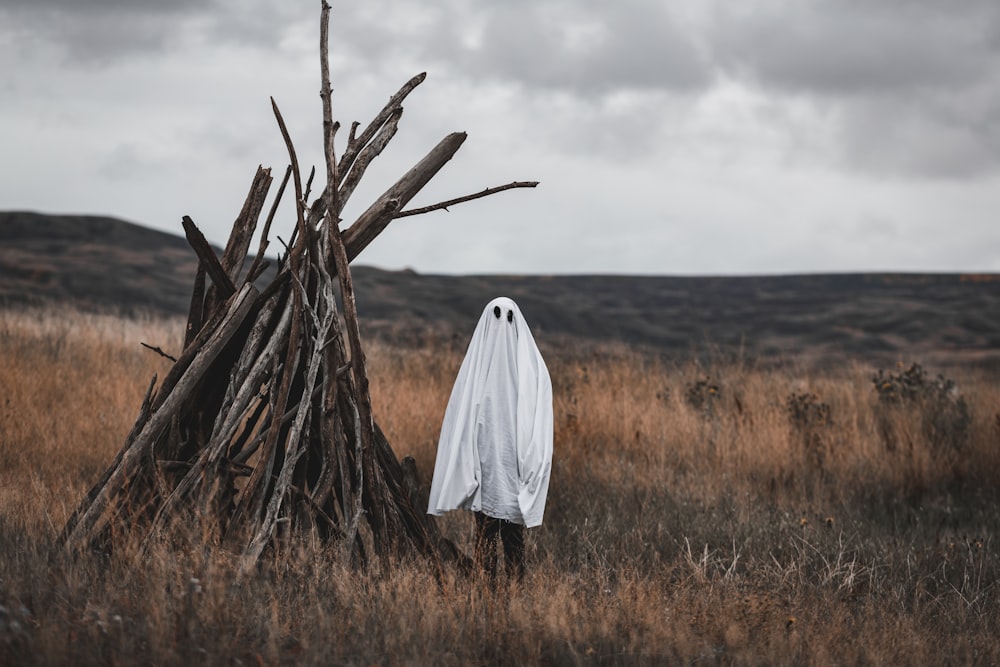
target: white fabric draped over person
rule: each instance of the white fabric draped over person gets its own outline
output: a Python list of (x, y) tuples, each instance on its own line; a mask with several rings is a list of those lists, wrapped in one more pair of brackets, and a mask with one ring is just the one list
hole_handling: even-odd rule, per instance
[(476, 328), (451, 393), (441, 430), (427, 512), (437, 516), (454, 509), (465, 509), (530, 527), (541, 525), (549, 483), (553, 448), (553, 417), (551, 380), (546, 366), (518, 306), (510, 298), (498, 297), (486, 306)]

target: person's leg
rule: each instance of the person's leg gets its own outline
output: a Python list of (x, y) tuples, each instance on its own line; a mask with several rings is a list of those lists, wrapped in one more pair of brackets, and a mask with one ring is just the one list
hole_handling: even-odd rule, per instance
[(498, 552), (498, 544), (500, 533), (500, 520), (488, 516), (480, 512), (475, 512), (476, 530), (475, 559), (478, 566), (485, 571), (491, 580), (496, 579), (496, 572)]
[(525, 555), (524, 526), (516, 523), (503, 520), (500, 527), (500, 536), (503, 543), (506, 570), (509, 577), (523, 578), (525, 570)]

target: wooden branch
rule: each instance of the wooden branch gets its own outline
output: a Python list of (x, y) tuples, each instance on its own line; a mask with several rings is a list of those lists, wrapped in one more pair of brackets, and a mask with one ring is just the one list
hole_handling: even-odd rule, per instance
[(519, 182), (515, 181), (504, 185), (485, 189), (481, 192), (452, 199), (428, 206), (399, 212), (395, 217), (399, 218), (422, 214), (438, 210), (443, 210), (447, 211), (450, 206), (488, 196), (496, 193), (515, 188), (535, 188), (540, 183), (537, 181)]
[(344, 179), (339, 191), (337, 209), (338, 217), (372, 161), (380, 154), (395, 135), (398, 129), (398, 124), (403, 112), (402, 106), (394, 111), (375, 137), (360, 153)]
[(144, 342), (140, 341), (140, 345), (148, 349), (157, 353), (161, 356), (166, 358), (176, 363), (177, 359), (169, 354), (165, 352), (159, 347), (150, 345)]
[[(343, 235), (343, 240), (349, 259), (353, 259), (378, 236), (393, 219), (401, 208), (407, 204), (453, 156), (468, 136), (462, 132), (450, 134), (443, 139), (424, 157), (370, 206)], [(387, 205), (394, 199), (396, 203), (391, 208)]]
[(195, 251), (216, 287), (222, 299), (227, 299), (236, 292), (236, 288), (232, 280), (204, 236), (189, 216), (185, 215), (182, 219), (182, 225), (189, 243)]
[[(300, 437), (311, 411), (313, 390), (322, 364), (323, 350), (319, 342), (325, 339), (335, 313), (328, 308), (322, 321), (317, 323), (313, 349), (306, 365), (305, 380), (303, 395), (298, 404), (295, 419), (289, 430), (285, 455), (281, 471), (275, 483), (262, 524), (244, 552), (242, 560), (242, 569), (244, 573), (254, 565), (273, 534), (297, 461), (307, 451)], [(297, 287), (302, 291), (302, 301), (307, 301), (305, 287), (299, 282)], [(328, 12), (329, 6), (324, 2), (325, 9), (324, 14)], [(331, 287), (328, 283), (326, 289)]]
[(426, 71), (413, 77), (399, 89), (359, 136), (353, 137), (357, 124), (353, 125), (351, 130), (352, 140), (348, 144), (341, 158), (338, 168), (338, 173), (342, 175), (347, 173), (347, 169), (351, 166), (363, 147), (369, 142), (397, 108), (401, 106), (403, 100), (419, 85), (426, 79)]
[(189, 345), (195, 338), (201, 330), (203, 322), (202, 318), (204, 305), (206, 271), (204, 262), (199, 261), (192, 290), (192, 294), (189, 306), (188, 318), (185, 329), (184, 349), (187, 349)]
[(304, 200), (300, 171), (294, 146), (280, 111), (273, 97), (271, 97), (272, 108), (288, 152), (293, 175), (293, 180), (296, 196), (296, 218), (297, 222), (295, 232), (290, 242), (289, 259), (290, 266), (293, 273), (298, 271), (295, 249), (303, 246), (296, 243), (296, 235), (300, 236), (304, 241), (308, 242), (311, 225), (306, 225), (305, 208), (306, 204)]
[[(281, 427), (280, 420), (272, 420), (258, 465), (244, 487), (244, 491), (234, 512), (227, 531), (228, 536), (246, 520), (256, 521), (265, 501), (264, 486), (269, 478)], [(271, 97), (272, 109), (288, 151), (296, 197), (296, 231), (301, 242), (292, 241), (288, 254), (288, 269), (291, 275), (298, 276), (301, 268), (302, 253), (309, 244), (309, 236), (305, 216), (301, 175), (295, 149), (285, 123), (275, 100)], [(277, 392), (272, 398), (271, 413), (282, 414), (288, 401), (293, 377), (297, 371), (301, 346), (302, 302), (300, 292), (292, 288), (292, 320), (284, 367), (281, 373)]]
[(259, 276), (266, 264), (263, 259), (266, 250), (269, 244), (268, 238), (271, 226), (279, 204), (281, 200), (292, 171), (292, 167), (290, 164), (286, 169), (286, 171), (266, 220), (260, 239), (258, 251), (252, 264), (247, 273), (246, 281), (253, 283)]
[(275, 450), (282, 426), (282, 421), (273, 417), (283, 413), (287, 404), (292, 381), (298, 366), (300, 347), (301, 313), (297, 297), (293, 297), (291, 307), (292, 320), (284, 364), (280, 372), (277, 392), (271, 398), (270, 411), (272, 416), (271, 423), (266, 433), (261, 458), (244, 488), (243, 494), (233, 514), (227, 533), (230, 533), (245, 520), (254, 520), (264, 502), (264, 488), (262, 488), (270, 476), (270, 469), (273, 463)]
[(204, 345), (200, 347), (190, 364), (169, 394), (155, 409), (139, 433), (133, 441), (87, 510), (81, 515), (77, 524), (68, 535), (67, 544), (74, 546), (83, 546), (91, 538), (91, 532), (119, 490), (133, 477), (141, 462), (149, 456), (149, 452), (155, 442), (169, 425), (173, 417), (188, 396), (196, 387), (208, 369), (249, 313), (253, 305), (257, 290), (248, 284), (229, 300), (225, 317)]
[[(349, 472), (346, 466), (345, 450), (347, 445), (343, 430), (343, 418), (337, 410), (339, 382), (342, 373), (350, 370), (350, 365), (345, 363), (345, 352), (336, 300), (332, 299), (327, 307), (334, 312), (329, 339), (324, 345), (323, 369), (324, 379), (322, 387), (320, 422), (320, 452), (323, 468), (313, 489), (313, 499), (321, 505), (327, 496), (340, 492), (342, 503), (339, 508), (346, 524), (347, 518), (346, 506), (348, 495)], [(321, 229), (321, 259), (317, 264), (321, 279), (324, 283), (333, 285), (332, 271), (337, 268), (328, 264), (332, 259), (330, 229)], [(340, 488), (335, 490), (335, 483), (339, 478)]]
[(67, 545), (69, 536), (73, 533), (78, 523), (79, 518), (91, 507), (94, 501), (106, 485), (111, 476), (119, 466), (126, 453), (131, 447), (134, 441), (148, 421), (151, 412), (153, 391), (157, 378), (154, 374), (147, 389), (136, 421), (111, 465), (89, 491), (87, 495), (69, 518), (58, 538), (58, 544)]
[(303, 195), (303, 202), (307, 201), (311, 191), (312, 185), (316, 172), (315, 164), (310, 168), (310, 172), (305, 185), (305, 189)]
[(154, 517), (144, 545), (148, 545), (150, 539), (171, 517), (171, 512), (200, 484), (206, 480), (205, 471), (213, 469), (227, 453), (228, 445), (246, 416), (252, 402), (274, 356), (279, 352), (280, 344), (287, 332), (291, 309), (289, 304), (282, 310), (279, 321), (272, 335), (259, 355), (247, 354), (254, 346), (254, 341), (262, 341), (264, 332), (269, 328), (266, 321), (273, 313), (261, 312), (246, 344), (239, 364), (253, 362), (230, 400), (223, 405), (213, 426), (212, 434), (197, 459), (167, 497)]
[[(227, 309), (221, 309), (201, 327), (198, 333), (185, 348), (168, 372), (160, 386), (158, 391), (154, 394), (152, 410), (157, 411), (163, 403), (170, 395), (176, 385), (184, 375), (192, 362), (201, 351), (203, 347), (213, 335), (227, 315)], [(259, 300), (251, 306), (251, 312), (259, 306)]]
[[(284, 294), (276, 294), (260, 307), (257, 318), (246, 339), (240, 356), (235, 366), (229, 388), (241, 387), (254, 375), (258, 366), (266, 365), (279, 342), (284, 340), (287, 330), (289, 318), (289, 301)], [(233, 391), (234, 400), (238, 392)]]
[[(356, 430), (358, 437), (355, 444), (359, 447), (368, 480), (372, 480), (374, 463), (373, 454), (374, 425), (365, 356), (361, 343), (356, 304), (347, 252), (340, 232), (337, 165), (333, 147), (332, 136), (328, 136), (325, 147), (327, 170), (326, 211), (326, 225), (321, 229), (329, 243), (340, 287), (355, 387), (357, 411)], [(389, 129), (378, 134), (381, 139), (373, 149), (364, 151), (364, 159), (355, 164), (357, 174), (348, 184), (347, 191), (349, 195), (369, 163), (379, 153), (395, 132), (400, 114), (393, 108), (381, 124), (388, 122)], [(329, 100), (329, 77), (326, 40), (329, 8), (325, 1), (321, 21), (321, 49), (323, 88), (325, 92), (323, 110), (325, 127), (329, 124), (331, 111)], [(380, 529), (381, 523), (376, 519), (372, 526), (380, 555), (384, 554), (386, 540)], [(350, 530), (351, 542), (356, 532), (356, 522)], [(322, 358), (322, 347), (315, 359), (318, 365)], [(385, 199), (397, 201), (399, 196), (390, 196)], [(365, 131), (363, 145), (368, 143)], [(360, 498), (363, 486), (357, 489)], [(419, 182), (421, 175), (412, 183)], [(394, 209), (401, 204), (394, 204)]]
[(254, 178), (243, 207), (233, 226), (229, 240), (220, 260), (231, 280), (235, 283), (244, 264), (257, 222), (272, 181), (269, 168), (263, 168), (259, 166)]
[(333, 122), (328, 52), (328, 33), (330, 6), (326, 0), (322, 0), (322, 5), (320, 27), (320, 54), (322, 114), (324, 146), (324, 153), (327, 169), (327, 191), (331, 209), (335, 216), (339, 210), (338, 201), (338, 192), (337, 163), (334, 148), (334, 140), (337, 127)]
[[(249, 442), (246, 448), (237, 453), (232, 456), (231, 460), (236, 463), (243, 464), (252, 456), (264, 441), (267, 435), (267, 431), (263, 431), (255, 436), (253, 440)], [(298, 407), (296, 406), (286, 411), (281, 418), (281, 425), (284, 427), (291, 423), (296, 416)], [(321, 387), (315, 387), (309, 400), (320, 398), (322, 394)], [(266, 419), (272, 419), (271, 414)], [(269, 426), (264, 427), (269, 429)]]
[[(344, 561), (353, 552), (354, 544), (357, 534), (359, 522), (363, 513), (362, 498), (362, 491), (364, 484), (363, 448), (361, 433), (361, 421), (358, 409), (354, 402), (349, 402), (352, 409), (355, 439), (355, 450), (354, 455), (356, 483), (353, 506), (345, 509), (345, 518), (349, 517), (342, 550)], [(343, 501), (346, 505), (348, 499), (346, 492)]]

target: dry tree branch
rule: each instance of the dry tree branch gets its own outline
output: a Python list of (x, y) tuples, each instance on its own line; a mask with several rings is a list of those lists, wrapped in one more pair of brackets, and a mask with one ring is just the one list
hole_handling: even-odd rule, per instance
[(330, 204), (329, 208), (334, 212), (334, 216), (338, 216), (338, 167), (334, 150), (334, 144), (335, 134), (340, 125), (333, 121), (329, 64), (328, 53), (328, 42), (330, 6), (327, 1), (323, 0), (322, 5), (320, 28), (320, 41), (321, 97), (323, 112), (324, 155), (327, 167), (327, 190)]
[(227, 299), (236, 292), (236, 287), (227, 272), (202, 233), (188, 215), (182, 217), (182, 225), (189, 243), (198, 256), (223, 299)]
[(203, 313), (204, 299), (206, 288), (205, 282), (206, 274), (205, 263), (199, 261), (192, 290), (192, 295), (189, 304), (189, 308), (187, 322), (185, 328), (184, 350), (187, 350), (191, 342), (196, 339), (202, 328), (203, 322)]
[(159, 355), (168, 359), (171, 361), (176, 363), (177, 359), (171, 355), (165, 352), (158, 346), (153, 346), (146, 343), (140, 341), (140, 345), (150, 350), (159, 354)]
[[(286, 302), (272, 336), (260, 354), (247, 354), (251, 346), (245, 347), (240, 362), (252, 362), (232, 396), (228, 396), (218, 414), (206, 446), (194, 462), (188, 462), (191, 467), (168, 495), (155, 515), (144, 543), (144, 549), (153, 537), (190, 493), (203, 483), (210, 480), (204, 473), (221, 462), (229, 444), (236, 432), (253, 409), (253, 400), (266, 376), (271, 362), (275, 356), (280, 353), (281, 343), (289, 326), (291, 306)], [(259, 341), (266, 322), (274, 311), (261, 314), (252, 329), (257, 335), (254, 339)], [(240, 363), (237, 367), (243, 367), (245, 363)], [(231, 383), (229, 389), (234, 389)]]
[[(364, 351), (361, 345), (357, 311), (347, 252), (339, 227), (337, 200), (337, 166), (333, 146), (333, 136), (329, 134), (325, 141), (328, 185), (325, 194), (327, 198), (326, 226), (324, 231), (329, 234), (334, 262), (339, 279), (357, 400), (358, 417), (356, 423), (356, 432), (360, 436), (356, 444), (368, 470), (368, 479), (372, 479), (374, 462), (373, 454), (374, 424)], [(325, 1), (321, 18), (321, 63), (323, 99), (323, 128), (332, 128), (329, 88), (328, 48), (327, 44), (329, 12), (329, 7)], [(376, 531), (376, 539), (381, 540), (383, 536)], [(358, 497), (363, 493), (360, 486)]]
[(67, 534), (66, 543), (72, 546), (80, 546), (87, 542), (94, 527), (119, 490), (126, 484), (147, 458), (157, 437), (168, 427), (171, 420), (191, 393), (195, 390), (202, 377), (249, 313), (258, 291), (248, 284), (227, 302), (224, 318), (195, 356), (166, 397), (155, 402), (148, 420), (123, 454), (120, 460), (87, 510), (81, 514), (73, 530)]
[(270, 169), (259, 166), (242, 209), (234, 225), (229, 239), (220, 259), (222, 265), (231, 279), (235, 283), (243, 264), (272, 180), (270, 173)]
[(460, 203), (473, 200), (514, 188), (535, 188), (540, 182), (534, 181), (520, 182), (516, 181), (503, 185), (485, 189), (481, 192), (452, 199), (432, 205), (419, 208), (402, 211), (396, 214), (395, 218), (399, 218), (422, 214), (438, 210), (448, 210), (448, 207)]
[(286, 171), (266, 220), (261, 236), (258, 251), (252, 264), (247, 273), (246, 281), (251, 283), (255, 281), (266, 265), (263, 259), (264, 254), (269, 244), (268, 237), (273, 220), (287, 184), (292, 172), (292, 167), (290, 164), (286, 169)]
[(352, 124), (351, 138), (340, 160), (338, 173), (345, 174), (347, 169), (355, 160), (363, 147), (372, 140), (379, 129), (384, 125), (395, 110), (400, 107), (403, 100), (419, 85), (426, 79), (426, 72), (422, 72), (409, 80), (394, 94), (383, 108), (362, 132), (359, 136), (354, 137), (354, 133), (359, 124)]
[[(264, 445), (261, 462), (257, 466), (244, 488), (244, 492), (233, 514), (230, 524), (229, 532), (246, 519), (256, 520), (264, 502), (263, 486), (269, 477), (281, 428), (280, 422), (272, 421)], [(272, 412), (279, 414), (283, 413), (288, 401), (293, 377), (297, 370), (301, 349), (302, 301), (300, 292), (292, 287), (292, 319), (284, 365), (279, 381)], [(288, 255), (291, 274), (299, 273), (301, 256), (309, 238), (305, 220), (301, 178), (296, 152), (277, 104), (271, 97), (272, 107), (289, 155), (296, 195), (297, 228), (300, 232), (300, 242), (292, 241)]]
[[(255, 563), (272, 536), (298, 460), (307, 451), (300, 436), (312, 409), (312, 396), (321, 365), (323, 355), (322, 348), (317, 345), (313, 349), (306, 365), (304, 396), (299, 402), (294, 420), (287, 437), (287, 443), (284, 462), (274, 486), (267, 510), (259, 528), (243, 555), (243, 569), (244, 573)], [(327, 309), (321, 322), (317, 321), (316, 340), (323, 340), (331, 324), (331, 320), (336, 314), (332, 311)], [(303, 302), (308, 301), (305, 287), (301, 282), (296, 280), (296, 286), (303, 294)]]
[[(290, 167), (292, 170), (293, 180), (296, 196), (296, 205), (297, 225), (296, 229), (305, 236), (305, 224), (303, 194), (300, 169), (299, 171), (297, 156), (286, 125), (274, 98), (271, 97), (272, 110), (274, 114), (284, 141), (290, 158)], [(290, 243), (294, 246), (294, 237)]]
[(313, 179), (314, 179), (316, 171), (315, 165), (313, 165), (310, 170), (310, 173), (307, 179), (303, 196), (304, 201), (308, 200), (309, 195), (311, 191)]
[[(360, 418), (358, 409), (355, 403), (349, 401), (354, 418), (355, 442), (354, 460), (355, 464), (355, 474), (357, 481), (357, 492), (354, 497), (354, 505), (349, 509), (350, 513), (349, 523), (345, 533), (344, 543), (342, 547), (342, 553), (345, 557), (353, 552), (354, 542), (357, 535), (359, 522), (363, 514), (362, 496), (364, 485), (364, 471)], [(344, 503), (346, 504), (348, 498), (345, 486)], [(344, 508), (345, 519), (348, 518), (348, 508)]]
[(438, 172), (454, 155), (468, 136), (463, 132), (454, 132), (445, 137), (423, 158), (400, 178), (370, 206), (344, 233), (344, 243), (348, 250), (348, 256), (353, 260), (373, 239), (377, 237), (394, 218), (396, 213), (412, 199)]
[(387, 122), (381, 128), (376, 136), (360, 153), (344, 179), (339, 192), (338, 209), (338, 216), (343, 209), (371, 162), (380, 154), (395, 135), (398, 129), (398, 124), (403, 112), (402, 106), (392, 112)]
[(74, 510), (60, 534), (58, 540), (60, 545), (69, 545), (69, 537), (74, 531), (80, 518), (91, 506), (120, 465), (122, 460), (148, 421), (152, 410), (152, 400), (157, 378), (154, 374), (147, 389), (136, 421), (111, 465), (89, 491), (83, 502)]

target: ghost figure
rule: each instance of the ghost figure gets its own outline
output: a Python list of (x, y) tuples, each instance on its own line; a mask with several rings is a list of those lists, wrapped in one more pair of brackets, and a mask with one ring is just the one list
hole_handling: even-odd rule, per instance
[(551, 469), (553, 446), (553, 419), (551, 382), (547, 368), (518, 306), (510, 298), (500, 297), (490, 302), (483, 311), (456, 379), (447, 407), (441, 430), (427, 512), (436, 516), (457, 508), (476, 512), (481, 538), (492, 539), (497, 531), (503, 539), (508, 562), (506, 528), (512, 524), (511, 539), (518, 542), (523, 556), (522, 527), (534, 527), (542, 523)]

